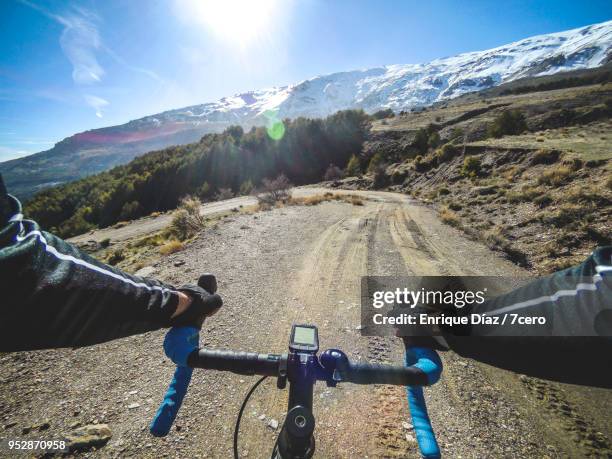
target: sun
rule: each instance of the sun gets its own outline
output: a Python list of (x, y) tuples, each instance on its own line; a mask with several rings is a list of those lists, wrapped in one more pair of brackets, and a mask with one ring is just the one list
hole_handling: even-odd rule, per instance
[(180, 0), (179, 4), (183, 14), (188, 16), (191, 21), (196, 21), (202, 24), (211, 32), (222, 40), (245, 47), (259, 38), (270, 29), (276, 12), (281, 8), (280, 0)]

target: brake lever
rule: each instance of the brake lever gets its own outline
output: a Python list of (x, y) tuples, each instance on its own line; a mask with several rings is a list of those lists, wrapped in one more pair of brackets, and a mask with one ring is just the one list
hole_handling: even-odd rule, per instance
[[(190, 354), (199, 348), (199, 329), (195, 327), (173, 327), (167, 332), (163, 345), (165, 353), (177, 366), (173, 377), (157, 412), (149, 427), (150, 433), (155, 436), (160, 437), (166, 436), (170, 431), (187, 392), (192, 377), (193, 369), (189, 367), (187, 361)], [(217, 285), (215, 276), (211, 274), (203, 274), (198, 281), (198, 286), (212, 294), (216, 293)]]
[[(406, 386), (407, 396), (413, 425), (415, 430), (415, 434), (419, 447), (422, 456), (427, 459), (437, 459), (441, 457), (441, 454), (430, 419), (428, 414), (422, 386)], [(423, 371), (427, 375), (429, 386), (435, 383), (439, 380), (442, 370), (442, 363), (436, 351), (428, 348), (414, 347), (406, 347), (405, 362), (407, 366), (415, 366)]]

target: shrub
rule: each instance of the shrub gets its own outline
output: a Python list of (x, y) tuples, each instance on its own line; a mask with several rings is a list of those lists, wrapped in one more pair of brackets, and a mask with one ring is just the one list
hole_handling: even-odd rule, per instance
[(548, 194), (544, 194), (537, 197), (533, 200), (534, 204), (541, 208), (542, 208), (546, 207), (552, 203), (552, 197)]
[(201, 186), (197, 188), (196, 193), (197, 196), (203, 199), (207, 198), (210, 195), (211, 191), (210, 187), (208, 183), (209, 182), (204, 182)]
[(250, 195), (254, 188), (254, 186), (252, 180), (248, 179), (241, 184), (239, 191), (240, 195)]
[(106, 248), (110, 246), (110, 242), (111, 242), (110, 238), (106, 238), (99, 242), (101, 248)]
[(362, 174), (361, 165), (359, 159), (356, 155), (352, 155), (346, 167), (346, 175), (349, 176), (358, 176)]
[(555, 169), (548, 170), (538, 177), (538, 183), (553, 186), (557, 186), (561, 185), (566, 182), (572, 173), (571, 169), (566, 166), (561, 165), (554, 168)]
[(219, 189), (216, 195), (215, 194), (215, 199), (216, 201), (220, 201), (230, 199), (234, 197), (234, 195), (233, 191), (229, 188), (219, 188)]
[(557, 150), (540, 149), (542, 150), (537, 150), (531, 160), (531, 165), (542, 164), (552, 164), (558, 161), (561, 153)]
[(422, 128), (417, 131), (417, 133), (413, 142), (413, 146), (417, 148), (418, 151), (422, 154), (426, 153), (428, 148), (428, 144), (429, 136), (428, 131)]
[(460, 203), (453, 201), (448, 204), (448, 208), (453, 211), (458, 211), (462, 209), (463, 207)]
[(283, 173), (273, 180), (267, 179), (262, 180), (262, 188), (256, 191), (256, 196), (259, 203), (262, 207), (274, 205), (277, 203), (288, 200), (290, 194), (289, 191), (292, 185), (287, 177)]
[(327, 169), (324, 175), (324, 180), (327, 181), (334, 181), (343, 178), (343, 174), (341, 169), (338, 167), (332, 164), (330, 164)]
[(475, 177), (481, 174), (481, 163), (480, 159), (474, 156), (467, 156), (464, 160), (461, 172), (464, 176), (471, 177)]
[(450, 190), (449, 189), (445, 187), (440, 187), (442, 188), (438, 189), (438, 193), (437, 191), (438, 196), (442, 196), (450, 194)]
[(387, 118), (392, 118), (396, 115), (395, 114), (391, 108), (386, 108), (388, 109), (383, 109), (379, 110), (373, 114), (371, 115), (372, 119), (379, 120)]
[(384, 162), (384, 158), (382, 152), (376, 152), (378, 153), (374, 154), (370, 160), (368, 167), (368, 172), (373, 173), (378, 167), (378, 166), (383, 164)]
[(460, 226), (460, 220), (456, 213), (447, 207), (442, 207), (439, 213), (440, 218), (442, 222), (451, 226), (458, 227)]
[(439, 135), (438, 132), (434, 132), (429, 135), (428, 142), (428, 146), (431, 148), (435, 148), (439, 146), (441, 140)]
[(169, 229), (170, 233), (180, 240), (184, 240), (194, 235), (204, 227), (205, 223), (205, 217), (200, 213), (201, 202), (197, 199), (190, 196), (186, 196), (181, 201), (179, 207), (173, 216)]
[(583, 216), (588, 213), (589, 209), (587, 206), (578, 204), (565, 204), (560, 206), (558, 210), (553, 212), (546, 212), (541, 214), (540, 217), (541, 221), (548, 224), (559, 226), (565, 226), (574, 223), (580, 222)]
[(125, 259), (124, 251), (123, 248), (117, 248), (111, 252), (108, 256), (106, 262), (111, 265), (115, 265)]
[(447, 143), (435, 152), (439, 163), (445, 162), (450, 160), (459, 153), (459, 148), (451, 143)]
[(159, 248), (159, 251), (161, 255), (167, 255), (178, 252), (184, 249), (184, 246), (182, 242), (178, 240), (170, 240)]
[(527, 128), (524, 115), (518, 110), (503, 111), (499, 116), (497, 116), (487, 129), (489, 136), (497, 138), (507, 135), (514, 135), (519, 134), (526, 130)]
[(572, 159), (564, 160), (562, 164), (570, 168), (571, 170), (576, 171), (580, 170), (584, 166), (584, 162), (579, 158), (570, 158)]
[(386, 172), (386, 169), (384, 165), (378, 165), (374, 171), (373, 184), (374, 188), (378, 189), (383, 188), (389, 185), (390, 179)]
[(430, 169), (431, 169), (432, 165), (431, 162), (426, 159), (423, 156), (419, 155), (415, 157), (414, 162), (414, 167), (417, 172), (424, 172)]
[(351, 195), (349, 199), (350, 199), (350, 203), (355, 206), (363, 206), (364, 204), (363, 199), (360, 197), (355, 195)]

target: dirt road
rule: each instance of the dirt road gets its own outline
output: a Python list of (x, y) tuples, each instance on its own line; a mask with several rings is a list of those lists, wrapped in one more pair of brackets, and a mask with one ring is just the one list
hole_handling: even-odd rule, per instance
[[(363, 207), (333, 201), (310, 207), (288, 207), (251, 215), (236, 214), (214, 229), (207, 230), (183, 251), (164, 258), (153, 265), (154, 276), (176, 284), (194, 281), (204, 271), (216, 272), (225, 308), (205, 325), (202, 336), (206, 346), (266, 352), (284, 352), (292, 322), (310, 322), (319, 325), (321, 348), (340, 347), (354, 359), (400, 363), (403, 357), (398, 339), (360, 337), (360, 277), (366, 275), (454, 274), (521, 275), (520, 269), (440, 222), (432, 211), (402, 195), (380, 192), (352, 192), (368, 197)], [(149, 436), (147, 428), (174, 370), (162, 354), (163, 330), (85, 349), (11, 354), (1, 357), (0, 407), (5, 428), (0, 437), (55, 438), (82, 424), (108, 423), (113, 433), (110, 443), (90, 455), (98, 457), (230, 457), (234, 418), (253, 378), (214, 372), (196, 371), (173, 433), (162, 440)], [(444, 454), (449, 457), (565, 457), (609, 451), (596, 444), (608, 418), (587, 412), (569, 395), (570, 388), (509, 374), (446, 353), (443, 357), (445, 369), (441, 382), (426, 391), (429, 409)], [(317, 457), (419, 457), (402, 388), (345, 385), (333, 390), (318, 384), (315, 394)], [(240, 447), (243, 457), (260, 458), (268, 456), (285, 411), (287, 392), (276, 390), (274, 381), (269, 380), (255, 393), (243, 419)], [(23, 429), (48, 420), (49, 429), (22, 434)], [(602, 398), (602, 413), (611, 411), (600, 391), (593, 396)], [(312, 194), (321, 190), (306, 188), (297, 193)]]

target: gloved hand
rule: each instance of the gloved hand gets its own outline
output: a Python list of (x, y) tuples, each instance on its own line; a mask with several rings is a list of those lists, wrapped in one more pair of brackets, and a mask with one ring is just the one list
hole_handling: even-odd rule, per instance
[[(396, 326), (396, 336), (401, 337), (406, 347), (421, 347), (444, 351), (449, 349), (448, 345), (444, 337), (450, 330), (443, 326)], [(424, 292), (441, 292), (443, 293), (465, 290), (465, 286), (460, 278), (455, 276), (423, 276), (421, 279), (417, 289)], [(395, 311), (395, 313), (406, 312), (414, 315), (418, 317), (420, 314), (453, 316), (462, 312), (456, 308), (454, 304), (437, 301), (432, 301), (425, 303), (421, 303), (412, 308)]]
[(191, 303), (186, 310), (171, 319), (170, 326), (174, 327), (187, 326), (192, 326), (197, 328), (201, 328), (205, 318), (213, 315), (219, 310), (223, 303), (221, 298), (217, 293), (207, 291), (202, 287), (195, 285), (185, 285), (177, 289), (191, 298)]

